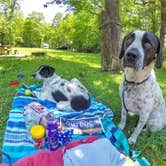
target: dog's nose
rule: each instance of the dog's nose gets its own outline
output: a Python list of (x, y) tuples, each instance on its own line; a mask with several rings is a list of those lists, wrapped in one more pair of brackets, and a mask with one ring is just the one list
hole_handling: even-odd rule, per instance
[(129, 54), (128, 52), (126, 56), (131, 59), (132, 57), (132, 59), (136, 59), (137, 55), (131, 52), (129, 52)]
[(128, 57), (126, 58), (132, 59), (136, 59), (137, 58), (139, 54), (138, 50), (133, 48), (134, 49), (129, 50), (126, 55)]

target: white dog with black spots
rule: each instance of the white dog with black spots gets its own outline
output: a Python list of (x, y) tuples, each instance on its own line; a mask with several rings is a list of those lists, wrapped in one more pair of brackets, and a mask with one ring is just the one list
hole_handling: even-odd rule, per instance
[(125, 127), (126, 123), (127, 112), (131, 112), (139, 115), (139, 120), (137, 125), (129, 139), (128, 139), (130, 144), (135, 144), (138, 136), (146, 124), (146, 129), (150, 130), (151, 132), (155, 132), (161, 130), (166, 124), (166, 108), (164, 99), (159, 84), (157, 83), (155, 74), (153, 68), (155, 64), (157, 68), (161, 68), (162, 64), (162, 54), (159, 38), (152, 33), (138, 30), (129, 34), (124, 38), (120, 54), (120, 59), (124, 60), (123, 61), (124, 71), (124, 78), (122, 82), (119, 87), (122, 104), (121, 120), (118, 126), (122, 131)]
[(43, 80), (43, 84), (42, 91), (40, 92), (35, 92), (35, 94), (39, 99), (44, 100), (49, 100), (56, 103), (57, 107), (58, 110), (67, 111), (82, 111), (87, 109), (90, 105), (90, 96), (87, 89), (85, 87), (78, 79), (74, 78), (73, 79), (69, 81), (67, 80), (62, 78), (55, 73), (55, 69), (53, 67), (46, 65), (41, 65), (36, 73), (33, 74), (33, 77), (40, 80)]

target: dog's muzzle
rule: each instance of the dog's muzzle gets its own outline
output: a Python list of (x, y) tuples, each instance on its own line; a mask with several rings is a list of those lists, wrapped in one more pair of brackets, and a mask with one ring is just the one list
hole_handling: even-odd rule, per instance
[(139, 60), (140, 58), (140, 54), (137, 48), (133, 48), (129, 50), (128, 50), (124, 57), (124, 67), (130, 67), (135, 69), (138, 70), (140, 66)]

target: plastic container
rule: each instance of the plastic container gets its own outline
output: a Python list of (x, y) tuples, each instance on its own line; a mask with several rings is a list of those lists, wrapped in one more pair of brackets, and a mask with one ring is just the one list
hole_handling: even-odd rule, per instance
[(33, 126), (30, 131), (32, 137), (34, 141), (34, 145), (36, 148), (40, 148), (44, 147), (45, 143), (45, 137), (44, 139), (45, 133), (45, 128), (44, 127), (40, 125), (35, 125), (37, 126)]
[(45, 107), (39, 103), (37, 102), (33, 102), (29, 104), (27, 104), (24, 108), (24, 115), (27, 129), (30, 130), (33, 126), (38, 125), (42, 125), (46, 127), (47, 123), (47, 119), (51, 118), (52, 116), (53, 118), (53, 112), (51, 112)]

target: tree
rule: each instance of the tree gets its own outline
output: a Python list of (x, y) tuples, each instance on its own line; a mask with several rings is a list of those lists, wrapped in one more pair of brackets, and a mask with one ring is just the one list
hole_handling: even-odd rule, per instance
[(118, 57), (120, 46), (120, 34), (121, 30), (120, 26), (119, 7), (119, 0), (105, 0), (105, 8), (103, 12), (101, 14), (101, 24), (100, 22), (101, 31), (102, 47), (101, 45), (102, 55), (102, 70), (105, 71), (109, 71), (118, 70), (120, 66), (119, 58)]
[(99, 27), (98, 18), (96, 15), (89, 13), (84, 10), (83, 10), (78, 13), (74, 14), (73, 26), (73, 30), (71, 32), (72, 46), (78, 51), (91, 52), (95, 52), (99, 51), (100, 43)]
[(41, 29), (41, 25), (36, 22), (32, 19), (31, 18), (27, 18), (25, 21), (23, 29), (23, 34), (24, 46), (29, 47), (41, 47), (42, 42), (43, 38), (42, 30)]
[(9, 28), (8, 22), (5, 16), (4, 15), (3, 10), (0, 10), (0, 43), (3, 45), (8, 43), (8, 35), (9, 29), (8, 26)]
[(56, 13), (56, 14), (53, 19), (52, 21), (52, 25), (55, 26), (59, 25), (61, 22), (63, 18), (63, 13), (60, 12)]
[(53, 39), (52, 43), (54, 43), (54, 48), (63, 48), (67, 49), (71, 48), (72, 40), (72, 35), (74, 20), (74, 15), (72, 14), (68, 15), (60, 22), (62, 23), (56, 26), (54, 26), (54, 35), (52, 39)]
[(27, 16), (36, 22), (39, 23), (44, 23), (45, 21), (45, 19), (43, 13), (34, 11), (32, 11), (32, 13)]
[[(0, 3), (0, 10), (1, 18), (3, 18), (2, 26), (3, 24), (3, 26), (0, 33), (3, 39), (5, 39), (3, 42), (3, 40), (1, 41), (3, 45), (4, 42), (9, 44), (9, 45), (13, 44), (13, 36), (12, 32), (13, 24), (15, 17), (20, 11), (20, 6), (19, 4), (21, 0), (1, 0)], [(8, 40), (7, 42), (7, 38), (8, 37), (8, 39)], [(5, 36), (6, 36), (7, 36), (6, 38)]]
[(19, 45), (20, 47), (23, 43), (23, 40), (22, 35), (24, 23), (24, 18), (22, 14), (20, 13), (16, 14), (15, 14), (13, 18), (12, 27), (12, 35), (11, 33), (12, 37), (12, 44), (17, 46)]
[(9, 37), (8, 39), (9, 45), (12, 45), (13, 41), (12, 34), (13, 21), (15, 14), (19, 11), (20, 7), (20, 5), (19, 4), (21, 0), (2, 0), (4, 1), (0, 1), (1, 7), (0, 9), (3, 14), (5, 18), (5, 22), (8, 24), (5, 24), (9, 26), (7, 26), (8, 28), (8, 34), (9, 32), (8, 37)]
[(166, 36), (166, 0), (160, 0), (161, 6), (161, 22), (160, 35), (160, 39), (162, 48), (164, 48), (164, 44)]
[[(101, 21), (100, 21), (102, 50), (102, 63), (101, 61), (102, 66), (102, 70), (105, 71), (117, 70), (119, 67), (119, 61), (118, 57), (119, 49), (120, 33), (120, 29), (119, 6), (119, 0), (105, 0), (105, 8), (101, 15)], [(45, 6), (46, 7), (50, 4), (56, 3), (57, 4), (69, 5), (74, 12), (77, 12), (81, 10), (84, 10), (90, 13), (96, 14), (99, 16), (103, 7), (103, 1), (95, 0), (83, 0), (79, 1), (69, 0), (53, 0), (48, 2)]]
[(148, 0), (150, 1), (144, 0), (124, 0), (120, 1), (120, 12), (122, 32), (123, 32), (122, 35), (126, 34), (134, 30), (139, 29), (152, 32), (158, 35), (159, 34), (160, 22), (160, 5), (159, 0)]

